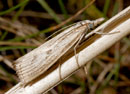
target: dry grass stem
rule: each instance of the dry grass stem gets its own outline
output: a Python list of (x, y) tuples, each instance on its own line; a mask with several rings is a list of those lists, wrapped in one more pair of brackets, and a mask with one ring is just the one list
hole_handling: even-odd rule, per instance
[(4, 61), (5, 64), (11, 68), (14, 69), (13, 64), (10, 60), (6, 58), (1, 55), (0, 56), (0, 61)]
[(33, 46), (36, 47), (41, 45), (28, 43), (18, 42), (12, 42), (4, 41), (0, 41), (0, 45), (9, 45), (16, 46), (14, 45), (25, 46)]

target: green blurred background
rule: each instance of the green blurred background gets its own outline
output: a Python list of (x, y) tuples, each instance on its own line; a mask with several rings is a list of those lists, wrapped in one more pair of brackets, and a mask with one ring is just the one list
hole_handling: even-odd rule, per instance
[[(92, 20), (103, 17), (108, 20), (115, 15), (130, 5), (130, 0), (97, 0), (88, 8), (82, 13), (76, 17), (71, 21), (58, 28), (56, 28), (58, 24), (62, 23), (62, 22), (71, 17), (81, 9), (87, 5), (91, 0), (0, 0), (0, 94), (3, 94), (12, 87), (19, 82), (18, 78), (13, 67), (13, 62), (18, 58), (22, 56), (45, 42), (45, 38), (46, 38), (56, 31), (56, 30), (78, 21), (85, 20), (85, 19)], [(113, 46), (109, 49), (100, 55), (87, 65), (87, 69), (88, 71), (86, 75), (82, 68), (78, 72), (50, 91), (49, 94), (130, 94), (130, 36), (127, 36)], [(104, 76), (100, 82), (98, 80), (109, 65), (110, 69), (106, 72), (105, 72)]]

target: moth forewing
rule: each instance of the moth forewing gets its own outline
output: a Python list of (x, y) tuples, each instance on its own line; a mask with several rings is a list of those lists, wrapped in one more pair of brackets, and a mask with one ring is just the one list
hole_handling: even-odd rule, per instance
[[(42, 74), (49, 68), (63, 55), (72, 47), (73, 47), (80, 38), (81, 34), (86, 30), (88, 30), (89, 26), (89, 24), (94, 25), (96, 24), (94, 23), (98, 23), (102, 22), (100, 20), (102, 19), (100, 19), (93, 21), (89, 21), (87, 20), (79, 22), (75, 25), (65, 30), (61, 33), (55, 37), (51, 39), (39, 47), (30, 52), (24, 56), (16, 60), (15, 65), (14, 63), (16, 71), (20, 79), (20, 80), (23, 84), (27, 84), (28, 83), (34, 79)], [(92, 27), (94, 27), (93, 25)], [(97, 22), (98, 21), (100, 22)]]

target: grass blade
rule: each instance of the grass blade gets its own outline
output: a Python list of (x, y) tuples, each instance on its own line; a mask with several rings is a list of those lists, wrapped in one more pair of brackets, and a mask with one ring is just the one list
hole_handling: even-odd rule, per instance
[(110, 5), (110, 0), (106, 0), (105, 3), (103, 10), (104, 16), (106, 16), (107, 15), (108, 9)]
[(57, 23), (61, 23), (61, 21), (56, 14), (49, 6), (45, 1), (46, 0), (37, 0), (40, 5), (52, 16)]
[(10, 8), (7, 10), (0, 12), (0, 16), (3, 15), (7, 14), (7, 13), (11, 12), (16, 9), (22, 6), (30, 0), (24, 0), (24, 1), (17, 5), (11, 8)]
[(63, 13), (65, 18), (68, 18), (69, 17), (64, 5), (62, 0), (58, 0), (58, 2), (60, 6), (60, 8), (62, 12)]

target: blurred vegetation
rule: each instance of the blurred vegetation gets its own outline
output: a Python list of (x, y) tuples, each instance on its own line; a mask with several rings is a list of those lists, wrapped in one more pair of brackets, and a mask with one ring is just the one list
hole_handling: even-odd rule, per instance
[[(92, 0), (0, 0), (0, 94), (2, 94), (19, 82), (18, 78), (13, 67), (13, 62), (18, 58), (45, 42), (45, 38), (46, 38), (57, 30), (53, 28), (56, 26), (70, 17), (71, 17), (77, 12), (89, 3)], [(108, 50), (93, 60), (93, 62), (88, 63), (87, 68), (88, 72), (86, 75), (82, 69), (62, 83), (49, 92), (51, 94), (55, 91), (59, 94), (88, 94), (130, 94), (130, 73), (129, 75), (130, 69), (130, 36), (127, 36)], [(93, 4), (88, 8), (81, 14), (70, 22), (64, 25), (68, 25), (75, 22), (86, 19), (92, 20), (101, 17), (105, 17), (107, 20), (125, 8), (130, 5), (130, 0), (96, 0), (94, 4)], [(97, 80), (102, 76), (103, 72), (104, 74), (101, 81)]]

